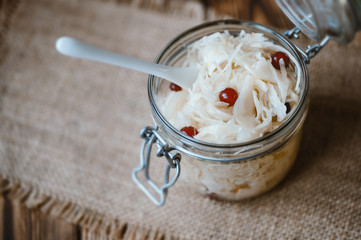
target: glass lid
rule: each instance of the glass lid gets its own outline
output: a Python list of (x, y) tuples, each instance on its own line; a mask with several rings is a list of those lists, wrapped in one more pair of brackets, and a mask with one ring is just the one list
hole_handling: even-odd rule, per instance
[(315, 41), (319, 41), (327, 36), (338, 42), (347, 43), (353, 39), (355, 32), (361, 29), (361, 0), (353, 0), (355, 1), (347, 0), (276, 0), (277, 4), (294, 24), (307, 36)]
[[(314, 8), (315, 10), (315, 5), (322, 5), (318, 1), (298, 0), (276, 0), (277, 4), (292, 22), (306, 35), (310, 38), (314, 40), (319, 40), (322, 34), (320, 31), (319, 26), (322, 24), (319, 22), (319, 18), (315, 17)], [(323, 6), (317, 6), (322, 7)]]

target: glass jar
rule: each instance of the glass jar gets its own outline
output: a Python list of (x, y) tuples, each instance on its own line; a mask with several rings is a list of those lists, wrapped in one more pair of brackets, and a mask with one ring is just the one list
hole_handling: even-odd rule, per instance
[[(242, 29), (249, 33), (254, 32), (262, 33), (273, 42), (284, 47), (291, 53), (301, 66), (300, 100), (292, 110), (287, 120), (275, 130), (264, 136), (251, 141), (238, 144), (216, 144), (200, 141), (185, 135), (169, 123), (160, 110), (159, 97), (163, 90), (169, 87), (169, 82), (160, 78), (150, 75), (148, 81), (148, 94), (151, 108), (151, 112), (155, 127), (146, 127), (142, 130), (141, 137), (145, 139), (141, 149), (141, 165), (133, 171), (133, 179), (146, 194), (158, 205), (163, 205), (167, 191), (177, 180), (179, 176), (193, 188), (204, 194), (221, 199), (238, 200), (258, 195), (271, 189), (284, 178), (292, 166), (296, 157), (301, 136), (302, 128), (307, 113), (308, 99), (308, 90), (309, 78), (304, 56), (298, 51), (296, 46), (286, 37), (267, 27), (250, 22), (238, 20), (222, 20), (207, 23), (197, 26), (179, 35), (167, 45), (157, 58), (156, 63), (174, 66), (181, 66), (185, 58), (187, 46), (207, 35), (217, 32), (229, 31), (231, 34), (238, 35)], [(150, 178), (148, 172), (151, 150), (153, 143), (157, 146), (156, 156), (164, 158), (166, 167), (164, 184), (160, 187)], [(138, 175), (144, 171), (145, 180), (141, 181)], [(175, 170), (174, 176), (169, 180), (171, 169)]]
[(276, 0), (278, 5), (283, 11), (298, 28), (311, 39), (319, 41), (327, 36), (336, 41), (342, 43), (349, 43), (354, 37), (355, 33), (361, 29), (361, 0), (282, 0)]

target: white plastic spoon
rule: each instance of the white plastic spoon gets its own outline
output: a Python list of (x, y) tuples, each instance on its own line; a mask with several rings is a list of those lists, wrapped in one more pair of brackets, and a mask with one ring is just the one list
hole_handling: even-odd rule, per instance
[(198, 72), (196, 68), (184, 67), (172, 67), (149, 62), (137, 59), (105, 50), (70, 37), (60, 37), (56, 42), (56, 49), (61, 53), (68, 56), (100, 62), (106, 63), (150, 74), (163, 78), (180, 86), (183, 88), (190, 88), (196, 79)]

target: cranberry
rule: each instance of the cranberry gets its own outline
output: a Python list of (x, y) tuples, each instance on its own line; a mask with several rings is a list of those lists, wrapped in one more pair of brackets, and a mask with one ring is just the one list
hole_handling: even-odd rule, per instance
[(229, 106), (233, 106), (235, 103), (238, 97), (238, 94), (236, 90), (232, 88), (226, 88), (219, 93), (219, 97), (220, 101), (224, 102), (229, 104)]
[(180, 131), (186, 134), (191, 137), (193, 137), (199, 133), (197, 129), (191, 126), (186, 126), (182, 128), (181, 127)]
[(182, 87), (181, 87), (176, 84), (172, 83), (170, 83), (170, 86), (169, 86), (171, 90), (177, 92), (182, 90)]
[(282, 52), (277, 52), (271, 55), (272, 60), (272, 64), (274, 68), (280, 70), (280, 62), (279, 64), (280, 59), (283, 59), (285, 67), (288, 68), (289, 66), (290, 60), (287, 54), (286, 54)]

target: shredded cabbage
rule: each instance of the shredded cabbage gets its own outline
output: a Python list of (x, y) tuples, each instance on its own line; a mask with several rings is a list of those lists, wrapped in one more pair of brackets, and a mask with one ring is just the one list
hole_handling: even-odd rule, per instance
[[(169, 122), (179, 129), (185, 126), (192, 126), (198, 129), (198, 133), (194, 138), (208, 142), (224, 144), (248, 141), (260, 137), (276, 128), (287, 118), (290, 113), (286, 113), (287, 109), (284, 103), (288, 102), (292, 108), (299, 102), (300, 74), (300, 67), (295, 58), (284, 48), (275, 44), (260, 33), (247, 33), (243, 30), (236, 36), (232, 35), (227, 31), (223, 33), (214, 33), (195, 42), (188, 48), (185, 65), (197, 67), (199, 71), (198, 77), (191, 88), (178, 92), (168, 91), (162, 100), (160, 100), (161, 110)], [(219, 92), (228, 87), (235, 89), (238, 93), (238, 99), (232, 108), (219, 100)], [(288, 55), (292, 64), (286, 69), (282, 58), (280, 62), (281, 69), (277, 70), (271, 64), (271, 53), (281, 51)]]

